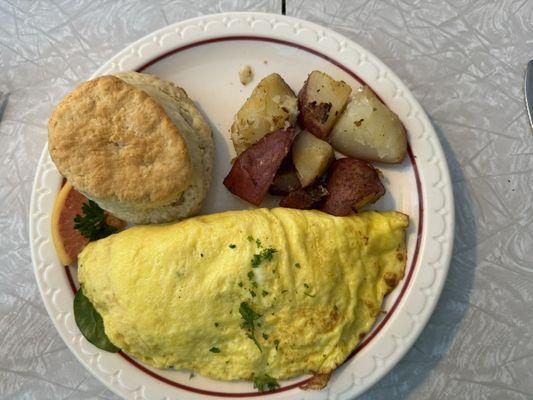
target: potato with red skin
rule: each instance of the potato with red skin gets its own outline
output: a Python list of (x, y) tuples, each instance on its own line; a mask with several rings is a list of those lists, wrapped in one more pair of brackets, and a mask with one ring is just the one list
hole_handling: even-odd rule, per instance
[(385, 189), (380, 180), (379, 171), (364, 161), (352, 158), (342, 158), (334, 162), (331, 166), (327, 183), (327, 188), (328, 194), (320, 209), (327, 213), (338, 216), (344, 216), (349, 214), (353, 209), (357, 210), (369, 203), (375, 202), (385, 193)]
[(305, 210), (312, 209), (316, 209), (323, 197), (327, 195), (327, 190), (323, 184), (319, 183), (309, 187), (301, 189), (296, 190), (291, 192), (279, 202), (281, 207), (300, 209)]
[(296, 134), (295, 130), (279, 130), (268, 134), (240, 154), (235, 161), (229, 173), (223, 181), (228, 190), (237, 196), (257, 206), (262, 202), (268, 191), (280, 166), (292, 147), (291, 146)]
[(295, 169), (293, 165), (291, 169), (281, 169), (278, 171), (272, 184), (270, 187), (269, 192), (274, 195), (285, 196), (291, 192), (297, 190), (301, 188), (301, 184)]
[(298, 104), (300, 112), (299, 117), (299, 121), (302, 127), (319, 138), (326, 140), (330, 132), (338, 118), (344, 109), (352, 90), (350, 86), (342, 81), (337, 81), (323, 72), (319, 71), (313, 71), (309, 75), (298, 95)]

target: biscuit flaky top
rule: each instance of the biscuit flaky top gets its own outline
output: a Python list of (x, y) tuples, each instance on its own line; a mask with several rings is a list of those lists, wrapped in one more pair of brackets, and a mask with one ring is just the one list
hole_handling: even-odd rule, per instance
[(80, 85), (55, 108), (49, 121), (48, 136), (51, 157), (62, 175), (77, 189), (93, 199), (125, 201), (142, 203), (147, 202), (165, 203), (171, 201), (190, 184), (192, 168), (187, 146), (178, 129), (158, 103), (145, 92), (113, 76), (103, 76)]

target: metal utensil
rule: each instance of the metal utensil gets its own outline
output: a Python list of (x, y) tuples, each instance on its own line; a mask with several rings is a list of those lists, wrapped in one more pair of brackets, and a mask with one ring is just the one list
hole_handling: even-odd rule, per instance
[(527, 65), (525, 77), (524, 87), (526, 106), (531, 126), (533, 127), (533, 60), (530, 60)]

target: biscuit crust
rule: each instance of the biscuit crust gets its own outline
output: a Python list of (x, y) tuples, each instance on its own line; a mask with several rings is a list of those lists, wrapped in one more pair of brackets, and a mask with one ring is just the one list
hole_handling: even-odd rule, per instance
[(139, 203), (166, 204), (174, 199), (189, 186), (192, 174), (192, 166), (185, 140), (162, 106), (146, 93), (114, 76), (103, 76), (80, 85), (57, 106), (49, 121), (49, 151), (58, 169), (77, 190), (96, 200)]

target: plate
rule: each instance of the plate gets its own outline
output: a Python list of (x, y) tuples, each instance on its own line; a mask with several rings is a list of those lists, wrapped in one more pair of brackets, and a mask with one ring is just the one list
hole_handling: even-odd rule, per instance
[[(213, 126), (216, 151), (213, 183), (202, 211), (208, 213), (253, 207), (231, 195), (221, 184), (230, 167), (230, 161), (234, 154), (228, 132), (232, 117), (261, 78), (269, 73), (278, 72), (296, 92), (310, 71), (319, 69), (356, 87), (365, 82), (398, 115), (407, 129), (410, 146), (405, 162), (398, 166), (378, 166), (384, 172), (387, 194), (372, 209), (395, 209), (411, 215), (411, 223), (408, 233), (408, 263), (404, 279), (385, 301), (383, 314), (367, 336), (344, 364), (335, 371), (327, 388), (321, 391), (304, 391), (299, 387), (310, 377), (306, 376), (281, 382), (281, 389), (267, 393), (271, 399), (348, 399), (362, 393), (390, 370), (414, 343), (433, 311), (446, 278), (453, 241), (454, 206), (447, 164), (435, 132), (425, 113), (408, 89), (392, 71), (367, 50), (339, 34), (312, 23), (284, 16), (258, 13), (230, 13), (205, 16), (177, 23), (157, 31), (130, 45), (95, 72), (94, 76), (125, 70), (135, 70), (154, 74), (177, 83), (185, 89)], [(181, 371), (158, 370), (142, 364), (125, 354), (111, 354), (95, 348), (82, 337), (74, 321), (72, 306), (77, 281), (75, 268), (60, 265), (51, 239), (50, 222), (52, 207), (62, 180), (45, 147), (37, 168), (30, 208), (30, 242), (35, 274), (47, 310), (60, 335), (80, 362), (114, 392), (128, 399), (209, 399), (224, 397), (254, 398), (266, 394), (256, 392), (250, 382), (220, 382)], [(245, 87), (240, 84), (238, 72), (245, 64), (252, 67), (255, 79)], [(277, 203), (271, 198), (265, 206), (273, 206)]]

